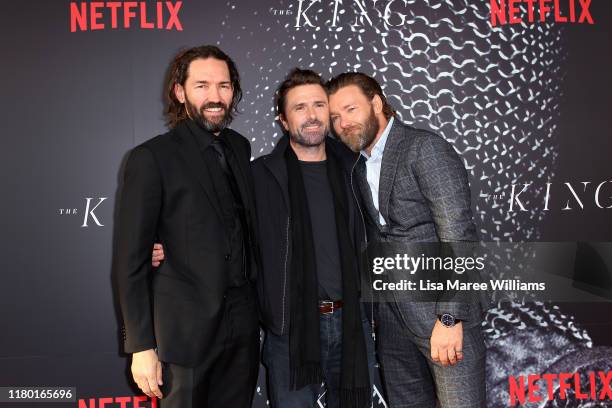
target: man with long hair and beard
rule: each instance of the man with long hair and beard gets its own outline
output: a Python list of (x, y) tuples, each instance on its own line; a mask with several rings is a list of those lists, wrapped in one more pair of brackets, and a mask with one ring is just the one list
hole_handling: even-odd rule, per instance
[[(254, 282), (257, 271), (253, 187), (250, 169), (250, 144), (243, 136), (228, 128), (242, 94), (238, 72), (232, 60), (216, 46), (201, 46), (182, 51), (172, 61), (166, 81), (167, 122), (170, 131), (133, 148), (125, 165), (124, 182), (119, 202), (113, 267), (124, 324), (124, 352), (132, 354), (131, 372), (138, 387), (148, 396), (161, 398), (161, 407), (250, 407), (258, 373), (259, 331)], [(165, 247), (165, 262), (153, 274), (149, 250), (157, 240)]]
[[(375, 79), (362, 73), (342, 73), (325, 84), (329, 95), (330, 117), (334, 131), (345, 144), (361, 155), (354, 165), (354, 175), (361, 197), (369, 242), (378, 244), (393, 243), (444, 243), (457, 252), (462, 252), (460, 242), (475, 242), (478, 238), (472, 216), (467, 172), (453, 147), (441, 137), (430, 132), (413, 128), (400, 122)], [(378, 344), (377, 349), (390, 406), (423, 408), (439, 406), (446, 408), (485, 406), (485, 345), (480, 329), (483, 311), (487, 306), (487, 300), (470, 296), (457, 298), (439, 298), (432, 302), (404, 300), (382, 302), (378, 305), (376, 320)]]

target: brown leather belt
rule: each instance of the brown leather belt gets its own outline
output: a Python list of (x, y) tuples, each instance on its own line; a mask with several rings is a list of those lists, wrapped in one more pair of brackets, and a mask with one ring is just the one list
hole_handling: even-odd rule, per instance
[(319, 310), (320, 314), (330, 314), (334, 313), (335, 310), (340, 309), (342, 308), (343, 304), (344, 303), (340, 300), (338, 301), (319, 301)]

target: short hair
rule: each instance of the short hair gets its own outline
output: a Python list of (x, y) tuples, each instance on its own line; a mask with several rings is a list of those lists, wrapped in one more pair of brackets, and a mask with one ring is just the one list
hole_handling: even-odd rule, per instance
[(187, 113), (183, 105), (176, 97), (174, 89), (177, 84), (184, 86), (188, 75), (188, 70), (191, 63), (195, 60), (213, 58), (223, 61), (227, 64), (233, 91), (233, 96), (229, 112), (238, 113), (237, 106), (242, 97), (242, 92), (239, 74), (235, 64), (231, 58), (216, 46), (210, 45), (204, 45), (183, 50), (174, 57), (167, 73), (165, 88), (165, 97), (166, 107), (164, 111), (167, 125), (171, 128), (175, 127), (180, 121), (187, 118)]
[(285, 110), (286, 96), (289, 91), (297, 86), (314, 84), (315, 85), (320, 85), (325, 91), (325, 83), (319, 74), (314, 71), (297, 68), (293, 68), (288, 74), (284, 80), (279, 86), (275, 94), (275, 106), (277, 115), (285, 115)]
[(328, 95), (332, 95), (340, 89), (347, 86), (354, 85), (358, 86), (367, 98), (371, 100), (376, 94), (381, 98), (383, 105), (383, 113), (386, 119), (396, 116), (396, 111), (388, 102), (379, 83), (373, 78), (361, 72), (346, 72), (338, 75), (329, 80), (325, 85)]

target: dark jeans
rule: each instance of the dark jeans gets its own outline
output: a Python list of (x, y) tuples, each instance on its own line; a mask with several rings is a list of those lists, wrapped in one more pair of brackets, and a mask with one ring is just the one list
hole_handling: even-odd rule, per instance
[(193, 368), (162, 362), (163, 387), (161, 387), (164, 397), (160, 402), (160, 408), (196, 408), (215, 407), (250, 408), (257, 380), (259, 365), (259, 328), (255, 292), (252, 287), (246, 286), (241, 288), (229, 289), (226, 296), (222, 318), (215, 341), (200, 364)]
[[(325, 396), (321, 399), (326, 401), (327, 408), (337, 408), (339, 404), (339, 395), (342, 351), (342, 308), (331, 314), (320, 315), (320, 333), (321, 363), (325, 378), (325, 387), (321, 384), (311, 385), (295, 391), (290, 390), (289, 347), (289, 333), (279, 336), (267, 331), (263, 351), (263, 362), (267, 369), (268, 386), (271, 408), (313, 408), (321, 394), (325, 392)], [(365, 313), (362, 313), (363, 329), (366, 343), (368, 363), (371, 383), (376, 369), (375, 362), (374, 344), (371, 334), (371, 328)]]

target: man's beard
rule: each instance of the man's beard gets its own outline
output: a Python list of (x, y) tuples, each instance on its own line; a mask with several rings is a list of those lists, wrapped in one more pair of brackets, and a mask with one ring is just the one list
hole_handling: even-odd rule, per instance
[(374, 112), (372, 107), (369, 117), (363, 125), (356, 125), (344, 130), (339, 134), (341, 140), (352, 150), (356, 152), (362, 151), (371, 145), (375, 139), (380, 127), (379, 123)]
[[(233, 116), (231, 111), (228, 106), (221, 102), (210, 102), (205, 104), (199, 109), (187, 99), (185, 105), (190, 118), (192, 118), (199, 126), (212, 133), (218, 133), (228, 126), (233, 121)], [(214, 121), (207, 118), (204, 111), (209, 108), (222, 108), (224, 113), (220, 118)]]
[[(315, 119), (307, 121), (300, 125), (296, 132), (289, 131), (289, 135), (291, 140), (296, 143), (302, 146), (307, 147), (313, 147), (321, 145), (325, 140), (326, 134), (327, 136), (329, 130), (327, 126), (320, 121)], [(305, 129), (307, 126), (311, 126), (314, 125), (318, 125), (320, 128), (320, 130), (315, 132), (310, 132)]]

